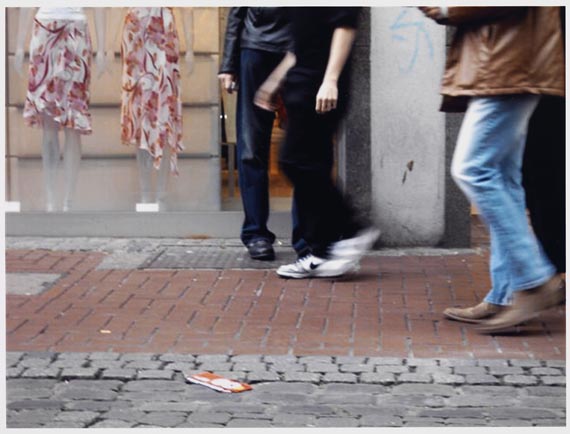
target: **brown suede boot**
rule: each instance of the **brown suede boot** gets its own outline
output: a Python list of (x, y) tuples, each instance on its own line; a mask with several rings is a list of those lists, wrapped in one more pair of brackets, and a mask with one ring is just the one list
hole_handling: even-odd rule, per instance
[(484, 302), (482, 302), (476, 306), (465, 308), (448, 308), (443, 311), (443, 314), (446, 318), (467, 323), (479, 323), (499, 313), (503, 308), (503, 306)]
[(506, 331), (522, 323), (535, 317), (542, 311), (554, 306), (560, 302), (561, 293), (560, 289), (563, 284), (559, 276), (554, 276), (547, 282), (535, 288), (515, 292), (512, 305), (496, 316), (482, 323), (477, 329), (480, 333), (490, 333)]

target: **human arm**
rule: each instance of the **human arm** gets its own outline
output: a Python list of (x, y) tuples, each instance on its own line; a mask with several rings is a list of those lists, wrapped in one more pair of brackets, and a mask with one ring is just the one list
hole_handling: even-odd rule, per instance
[(193, 48), (194, 34), (194, 9), (191, 7), (183, 7), (182, 10), (183, 23), (186, 47), (185, 58), (186, 67), (187, 75), (190, 75), (192, 73), (194, 66), (194, 52)]
[(222, 86), (228, 93), (232, 93), (235, 87), (237, 72), (239, 67), (240, 43), (241, 34), (245, 17), (247, 13), (247, 7), (232, 7), (229, 12), (227, 19), (227, 23), (224, 41), (224, 48), (218, 77)]
[(339, 27), (334, 30), (332, 38), (329, 56), (322, 84), (317, 92), (315, 109), (319, 113), (325, 113), (336, 108), (338, 100), (338, 80), (349, 56), (356, 34), (356, 29), (348, 27)]
[(288, 51), (281, 62), (279, 64), (260, 87), (257, 91), (254, 100), (254, 102), (257, 106), (266, 110), (273, 111), (277, 109), (276, 98), (277, 92), (282, 84), (288, 71), (295, 65), (296, 59), (295, 55), (292, 52)]
[(16, 48), (14, 60), (14, 67), (19, 76), (23, 76), (24, 48), (26, 38), (28, 34), (28, 30), (32, 23), (33, 15), (34, 17), (35, 8), (25, 7), (20, 7), (19, 9), (18, 30), (16, 42)]

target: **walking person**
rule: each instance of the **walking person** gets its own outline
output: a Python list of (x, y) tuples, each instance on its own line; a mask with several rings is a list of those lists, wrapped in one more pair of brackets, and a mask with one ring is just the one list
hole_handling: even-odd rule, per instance
[(521, 182), (521, 169), (529, 121), (542, 95), (564, 96), (564, 63), (561, 28), (558, 7), (452, 7), (446, 8), (420, 7), (424, 14), (442, 24), (457, 26), (448, 54), (441, 92), (444, 96), (443, 111), (466, 109), (451, 167), (452, 176), (471, 202), (476, 205), (490, 233), (491, 245), (490, 269), (492, 288), (482, 303), (474, 307), (445, 309), (444, 317), (466, 322), (479, 322), (477, 329), (484, 334), (506, 331), (532, 318), (542, 311), (558, 303), (564, 291), (564, 286), (553, 265), (548, 259), (527, 220), (524, 191)]
[(356, 32), (359, 8), (313, 7), (288, 7), (293, 41), (293, 52), (288, 52), (281, 63), (257, 92), (256, 102), (260, 107), (270, 110), (275, 109), (275, 97), (281, 86), (283, 99), (288, 115), (288, 121), (285, 141), (280, 154), (280, 166), (294, 186), (294, 197), (297, 207), (300, 232), (310, 248), (310, 252), (293, 263), (279, 267), (277, 274), (288, 278), (333, 277), (340, 276), (357, 269), (359, 260), (379, 236), (379, 231), (366, 228), (356, 220), (354, 212), (335, 185), (331, 175), (334, 159), (334, 134), (348, 104), (348, 70), (345, 66), (348, 60)]
[[(245, 215), (240, 237), (247, 249), (251, 258), (259, 260), (273, 260), (275, 256), (273, 245), (276, 236), (267, 227), (269, 215), (269, 180), (268, 176), (270, 144), (275, 112), (263, 110), (253, 104), (255, 92), (281, 61), (291, 42), (289, 24), (283, 7), (231, 7), (228, 16), (223, 55), (218, 77), (223, 88), (230, 94), (236, 89), (238, 93), (236, 120), (237, 142), (238, 180)], [(293, 227), (292, 244), (298, 254), (303, 254), (307, 246), (298, 234), (296, 221), (295, 202), (292, 207)]]

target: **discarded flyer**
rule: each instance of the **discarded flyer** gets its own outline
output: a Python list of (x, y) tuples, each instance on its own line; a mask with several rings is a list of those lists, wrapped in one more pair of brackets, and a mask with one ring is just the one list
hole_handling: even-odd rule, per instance
[(202, 373), (191, 375), (186, 375), (186, 380), (192, 383), (199, 384), (210, 388), (220, 392), (229, 393), (237, 393), (252, 390), (251, 386), (245, 383), (242, 383), (238, 381), (225, 378), (209, 372), (202, 372)]

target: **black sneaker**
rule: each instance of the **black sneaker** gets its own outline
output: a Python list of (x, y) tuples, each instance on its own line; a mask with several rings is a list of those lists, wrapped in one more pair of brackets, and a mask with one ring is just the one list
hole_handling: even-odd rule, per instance
[(275, 260), (275, 253), (272, 244), (268, 240), (260, 239), (251, 242), (246, 245), (248, 252), (251, 258), (257, 260)]

